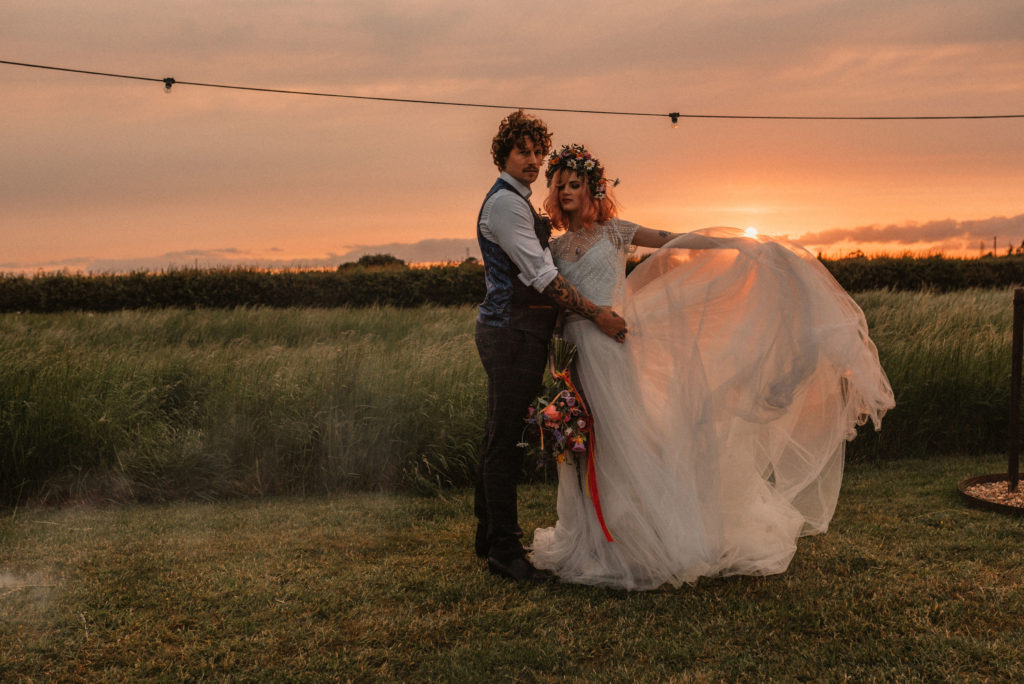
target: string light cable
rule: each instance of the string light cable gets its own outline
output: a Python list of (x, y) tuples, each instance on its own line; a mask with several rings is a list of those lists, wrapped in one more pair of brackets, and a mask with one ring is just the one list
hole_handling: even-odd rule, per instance
[(601, 110), (505, 105), (359, 95), (199, 82), (178, 80), (172, 77), (151, 77), (36, 64), (4, 60), (0, 60), (0, 64), (13, 66), (104, 77), (163, 83), (166, 92), (170, 92), (174, 85), (181, 85), (269, 93), (400, 103), (513, 110), (518, 109), (536, 111), (621, 116), (654, 117), (669, 118), (674, 128), (678, 126), (679, 119), (746, 119), (769, 120), (834, 120), (863, 121), (1007, 119), (1024, 118), (1024, 114), (948, 115), (866, 116), (788, 115), (754, 115), (682, 113), (678, 112), (662, 113)]

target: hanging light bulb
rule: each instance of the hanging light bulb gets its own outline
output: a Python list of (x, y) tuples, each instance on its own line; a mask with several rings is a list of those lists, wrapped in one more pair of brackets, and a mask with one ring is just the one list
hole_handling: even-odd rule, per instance
[(173, 77), (165, 77), (163, 80), (165, 90), (163, 91), (166, 93), (170, 93), (172, 87), (176, 82)]
[(672, 128), (678, 128), (678, 120), (680, 115), (677, 111), (669, 114), (670, 118), (671, 118)]

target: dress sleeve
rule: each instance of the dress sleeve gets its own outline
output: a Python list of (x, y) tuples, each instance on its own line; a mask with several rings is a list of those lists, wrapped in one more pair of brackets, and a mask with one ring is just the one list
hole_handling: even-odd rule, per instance
[(620, 219), (615, 219), (608, 224), (609, 237), (620, 251), (631, 253), (636, 250), (632, 243), (635, 234), (641, 226), (638, 224)]

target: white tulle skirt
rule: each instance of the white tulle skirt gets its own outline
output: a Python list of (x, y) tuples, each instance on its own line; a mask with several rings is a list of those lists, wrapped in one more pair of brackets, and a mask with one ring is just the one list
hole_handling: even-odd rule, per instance
[(578, 346), (577, 375), (595, 418), (595, 473), (600, 506), (613, 541), (607, 541), (585, 483), (585, 463), (560, 465), (556, 527), (536, 530), (531, 551), (534, 565), (555, 572), (564, 581), (629, 589), (649, 589), (695, 581), (698, 577), (736, 574), (763, 575), (785, 572), (795, 552), (798, 536), (825, 532), (834, 513), (842, 477), (845, 444), (870, 417), (877, 430), (884, 412), (894, 405), (892, 392), (870, 338), (862, 311), (813, 255), (795, 244), (767, 238), (749, 239), (736, 229), (710, 229), (678, 238), (648, 258), (631, 273), (617, 307), (629, 324), (629, 339), (623, 346), (604, 336), (592, 323), (578, 318), (567, 321), (563, 335)]

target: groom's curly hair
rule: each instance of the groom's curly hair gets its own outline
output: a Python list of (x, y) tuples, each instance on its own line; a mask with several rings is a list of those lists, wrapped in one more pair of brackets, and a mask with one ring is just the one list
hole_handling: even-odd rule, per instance
[(521, 109), (510, 114), (501, 122), (497, 133), (493, 139), (491, 149), (494, 162), (499, 169), (503, 168), (513, 148), (522, 147), (527, 137), (542, 148), (543, 154), (547, 154), (551, 147), (551, 134), (542, 120), (526, 113)]

